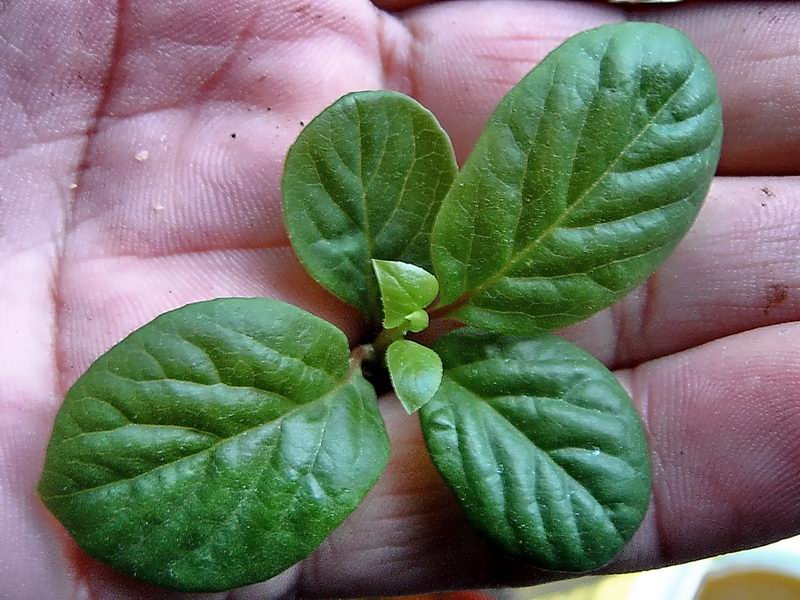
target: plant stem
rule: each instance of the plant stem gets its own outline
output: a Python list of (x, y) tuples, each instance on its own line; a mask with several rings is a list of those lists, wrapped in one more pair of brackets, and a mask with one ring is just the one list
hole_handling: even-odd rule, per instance
[(397, 329), (382, 330), (373, 343), (360, 345), (351, 352), (351, 369), (356, 368), (360, 369), (365, 378), (372, 384), (378, 395), (391, 390), (391, 381), (385, 363), (385, 354), (390, 344), (403, 337), (403, 332)]
[(398, 328), (388, 329), (383, 329), (378, 335), (373, 345), (377, 357), (382, 357), (388, 348), (393, 342), (403, 338), (405, 332), (399, 326)]
[(466, 293), (452, 303), (445, 305), (437, 305), (431, 309), (428, 310), (430, 320), (446, 318), (453, 312), (459, 309), (463, 305), (471, 299), (472, 294)]
[(351, 351), (350, 360), (350, 369), (352, 370), (361, 369), (362, 363), (370, 363), (374, 361), (375, 357), (375, 349), (373, 345), (369, 344), (365, 344), (356, 347)]

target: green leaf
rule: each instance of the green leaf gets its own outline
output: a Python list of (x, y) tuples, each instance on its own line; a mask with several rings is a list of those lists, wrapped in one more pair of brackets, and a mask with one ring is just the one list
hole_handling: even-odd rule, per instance
[(690, 227), (705, 197), (718, 161), (722, 134), (721, 109), (714, 77), (706, 60), (680, 31), (655, 24), (630, 23), (605, 26), (573, 37), (548, 56), (505, 97), (496, 110), (440, 209), (432, 235), (433, 262), (441, 285), (441, 305), (453, 304), (456, 318), (489, 329), (517, 334), (552, 329), (574, 323), (615, 302), (654, 271)]
[(346, 302), (358, 308), (376, 323), (380, 320), (377, 284), (370, 262), (372, 258), (409, 262), (430, 269), (430, 230), (439, 207), (457, 172), (450, 141), (433, 116), (415, 101), (401, 94), (383, 91), (354, 93), (345, 96), (324, 111), (304, 129), (287, 155), (282, 187), (284, 215), (290, 239), (297, 255), (310, 274), (325, 287)]
[(268, 579), (308, 555), (357, 505), (379, 477), (388, 461), (388, 440), (372, 387), (349, 366), (348, 340), (336, 327), (295, 307), (268, 299), (225, 299), (194, 304), (162, 315), (138, 330), (100, 357), (69, 391), (57, 417), (38, 490), (45, 503), (87, 553), (135, 577), (174, 589), (206, 591), (228, 589)]
[(650, 468), (642, 425), (624, 389), (599, 362), (570, 343), (546, 333), (531, 338), (507, 336), (465, 328), (445, 336), (434, 345), (446, 369), (440, 390), (420, 412), (425, 440), (436, 467), (457, 496), (475, 527), (508, 552), (544, 568), (562, 571), (588, 571), (608, 563), (636, 531), (647, 510), (650, 493)]
[(441, 360), (437, 353), (429, 348), (408, 340), (399, 340), (392, 343), (387, 350), (386, 357), (387, 364), (394, 389), (400, 401), (408, 413), (412, 414), (428, 403), (437, 391), (441, 383), (443, 369)]
[(429, 324), (429, 314), (424, 310), (418, 310), (409, 314), (405, 317), (408, 329), (413, 332), (420, 332), (427, 328)]
[(384, 312), (383, 326), (387, 329), (406, 326), (416, 333), (428, 326), (428, 315), (422, 310), (436, 298), (439, 288), (438, 280), (430, 273), (415, 265), (397, 261), (372, 260), (372, 262), (378, 281)]

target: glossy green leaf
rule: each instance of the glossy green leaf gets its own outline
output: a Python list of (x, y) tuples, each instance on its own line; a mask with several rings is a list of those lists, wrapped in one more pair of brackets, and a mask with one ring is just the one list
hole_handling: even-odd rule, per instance
[(438, 294), (439, 284), (435, 276), (418, 266), (412, 264), (396, 261), (372, 260), (378, 282), (384, 311), (383, 327), (390, 329), (405, 326), (415, 332), (420, 331), (428, 326), (428, 314), (421, 310), (431, 304)]
[(454, 303), (455, 315), (463, 321), (489, 329), (513, 333), (537, 332), (572, 324), (615, 302), (654, 271), (688, 230), (704, 200), (718, 161), (722, 134), (721, 109), (714, 77), (705, 58), (680, 31), (654, 24), (628, 23), (605, 26), (573, 37), (549, 55), (504, 98), (493, 115), (442, 206), (432, 233), (432, 254), (443, 306)]
[(194, 304), (162, 315), (138, 330), (98, 359), (69, 391), (56, 420), (39, 487), (43, 501), (87, 553), (139, 579), (182, 590), (223, 590), (269, 579), (309, 554), (357, 505), (378, 478), (388, 461), (388, 440), (372, 387), (350, 367), (347, 338), (334, 326), (295, 307), (268, 299), (225, 299)]
[(411, 313), (405, 317), (409, 331), (414, 332), (420, 332), (428, 327), (430, 319), (428, 313), (424, 310), (418, 310)]
[(408, 340), (399, 340), (392, 343), (387, 350), (386, 357), (387, 364), (391, 379), (396, 395), (408, 413), (412, 414), (428, 403), (437, 391), (442, 381), (443, 368), (441, 359), (434, 350)]
[(504, 549), (543, 568), (565, 571), (594, 570), (610, 561), (636, 531), (647, 510), (650, 494), (650, 472), (645, 436), (631, 401), (614, 376), (592, 357), (566, 341), (546, 333), (531, 337), (512, 337), (465, 328), (445, 336), (434, 345), (446, 369), (439, 392), (420, 411), (424, 436), (435, 465), (457, 496), (475, 527)]
[(430, 230), (439, 207), (457, 172), (450, 141), (430, 112), (408, 97), (394, 92), (359, 92), (345, 96), (326, 109), (303, 130), (287, 156), (282, 186), (284, 215), (292, 245), (307, 271), (326, 288), (348, 303), (358, 308), (376, 323), (380, 320), (377, 284), (370, 262), (372, 258), (403, 261), (430, 268)]

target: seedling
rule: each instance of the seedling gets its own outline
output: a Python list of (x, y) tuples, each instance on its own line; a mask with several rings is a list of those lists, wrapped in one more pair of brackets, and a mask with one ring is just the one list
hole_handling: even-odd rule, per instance
[[(220, 299), (189, 305), (157, 317), (100, 357), (69, 391), (55, 423), (38, 492), (84, 551), (137, 578), (180, 590), (224, 590), (268, 579), (305, 557), (353, 511), (380, 476), (388, 461), (389, 443), (371, 382), (391, 382), (408, 413), (418, 412), (430, 456), (476, 528), (505, 551), (543, 569), (589, 571), (610, 562), (636, 531), (648, 507), (651, 479), (645, 435), (629, 397), (612, 374), (588, 354), (547, 331), (573, 324), (614, 303), (653, 272), (688, 230), (706, 194), (720, 154), (721, 108), (710, 66), (682, 33), (652, 23), (605, 26), (573, 37), (546, 58), (502, 99), (460, 173), (447, 137), (432, 115), (409, 97), (389, 92), (361, 92), (342, 97), (308, 125), (288, 153), (283, 180), (284, 216), (293, 247), (308, 272), (329, 291), (362, 311), (372, 336), (352, 350), (345, 335), (333, 325), (298, 308), (270, 299)], [(406, 338), (443, 318), (465, 325), (427, 347)]]

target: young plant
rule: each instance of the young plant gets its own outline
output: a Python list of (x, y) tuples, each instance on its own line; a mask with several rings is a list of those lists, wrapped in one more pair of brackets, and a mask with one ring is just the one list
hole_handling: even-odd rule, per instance
[[(682, 33), (655, 24), (606, 25), (573, 37), (546, 58), (502, 99), (460, 173), (448, 139), (431, 114), (409, 98), (392, 92), (362, 92), (343, 97), (308, 124), (288, 153), (283, 181), (284, 216), (293, 247), (308, 272), (329, 291), (361, 310), (374, 336), (353, 350), (338, 328), (298, 308), (269, 299), (219, 299), (190, 305), (157, 317), (100, 357), (69, 391), (55, 423), (38, 492), (84, 551), (137, 578), (180, 590), (224, 590), (271, 578), (309, 554), (362, 500), (388, 463), (389, 443), (371, 382), (390, 382), (408, 413), (419, 412), (429, 454), (475, 527), (504, 550), (544, 569), (588, 571), (608, 563), (636, 531), (648, 507), (651, 479), (645, 435), (629, 397), (612, 374), (588, 354), (547, 331), (573, 324), (614, 303), (653, 272), (686, 233), (705, 197), (718, 160), (722, 132), (719, 100), (710, 66)], [(405, 338), (426, 328), (430, 319), (450, 319), (468, 325), (442, 337), (429, 348)]]

